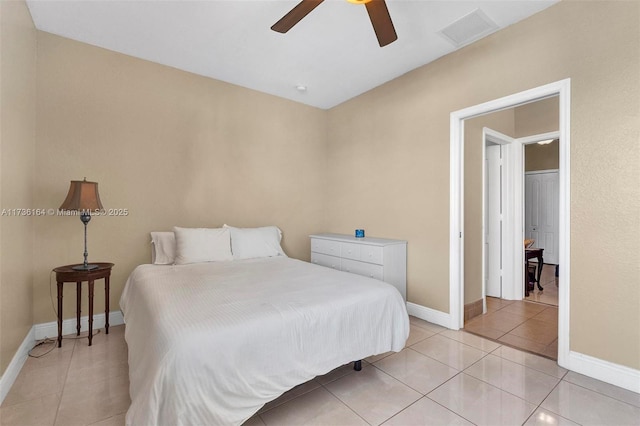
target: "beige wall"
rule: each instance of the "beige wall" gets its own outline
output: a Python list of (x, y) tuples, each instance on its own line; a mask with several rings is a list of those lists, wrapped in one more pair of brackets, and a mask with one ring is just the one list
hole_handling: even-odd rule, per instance
[(514, 137), (518, 138), (550, 132), (559, 131), (559, 103), (557, 95), (549, 98), (530, 103), (514, 108), (515, 132)]
[[(32, 208), (36, 107), (35, 79), (36, 75), (36, 32), (25, 2), (2, 2), (0, 7), (0, 209)], [(0, 372), (2, 375), (33, 324), (32, 289), (33, 240), (34, 218), (1, 215), (0, 220)]]
[[(70, 180), (85, 178), (98, 182), (104, 208), (125, 208), (130, 211), (127, 217), (94, 217), (88, 226), (89, 260), (115, 262), (111, 293), (111, 306), (116, 309), (126, 278), (136, 265), (150, 262), (149, 231), (170, 230), (174, 225), (192, 227), (277, 225), (284, 231), (283, 247), (291, 257), (309, 259), (308, 235), (323, 229), (323, 209), (326, 187), (326, 112), (321, 110), (48, 34), (38, 32), (38, 87), (35, 205), (57, 208), (66, 196)], [(49, 291), (49, 273), (54, 266), (82, 262), (83, 241), (82, 224), (77, 217), (46, 217), (36, 221), (37, 242), (35, 253), (35, 323), (54, 321)], [(73, 317), (75, 313), (73, 286), (65, 288), (65, 317)], [(103, 310), (103, 297), (97, 289), (96, 312)]]
[(640, 365), (640, 264), (637, 247), (640, 231), (640, 103), (640, 2), (561, 2), (532, 17), (347, 102), (329, 111), (328, 231), (349, 232), (362, 226), (368, 235), (408, 239), (408, 300), (447, 313), (449, 309), (449, 113), (457, 110), (565, 78), (571, 77), (571, 278), (572, 282), (570, 346), (571, 350), (638, 369)]
[[(559, 131), (559, 103), (557, 97), (554, 97), (525, 105), (515, 109), (515, 135), (517, 138), (550, 132)], [(525, 171), (547, 170), (559, 168), (559, 143), (555, 141), (547, 145), (529, 144), (525, 146)]]
[[(322, 231), (351, 233), (356, 228), (365, 228), (368, 235), (408, 239), (408, 301), (448, 313), (449, 153), (449, 114), (453, 111), (567, 77), (572, 78), (571, 155), (571, 350), (640, 369), (640, 264), (636, 249), (640, 234), (640, 100), (640, 5), (636, 2), (562, 2), (545, 11), (326, 112), (42, 33), (38, 34), (37, 123), (34, 206), (57, 207), (64, 198), (69, 180), (85, 177), (98, 181), (105, 207), (130, 209), (128, 217), (96, 217), (89, 226), (89, 258), (116, 262), (111, 300), (116, 307), (125, 278), (135, 265), (149, 261), (148, 231), (180, 226), (256, 225), (274, 222), (285, 230), (284, 248), (295, 257), (308, 258), (308, 233)], [(11, 319), (15, 335), (22, 339), (29, 324), (54, 321), (49, 295), (49, 272), (52, 267), (82, 260), (82, 226), (76, 218), (48, 217), (35, 219), (33, 321), (28, 321), (30, 296), (23, 285), (11, 286), (11, 311), (22, 317)], [(3, 114), (1, 193), (3, 205), (8, 184), (5, 174), (5, 120)], [(5, 313), (6, 239), (2, 226), (2, 306)], [(2, 100), (5, 105), (5, 67), (17, 75), (13, 65), (7, 66), (3, 25)], [(2, 347), (15, 348), (16, 339), (2, 336)], [(64, 305), (67, 318), (73, 316), (74, 306)], [(25, 200), (30, 192), (28, 184), (20, 194)], [(23, 168), (19, 170), (24, 181), (30, 180)], [(16, 268), (12, 278), (26, 273)]]
[(557, 140), (546, 145), (530, 144), (525, 146), (525, 171), (531, 171), (546, 170), (559, 169), (559, 144)]

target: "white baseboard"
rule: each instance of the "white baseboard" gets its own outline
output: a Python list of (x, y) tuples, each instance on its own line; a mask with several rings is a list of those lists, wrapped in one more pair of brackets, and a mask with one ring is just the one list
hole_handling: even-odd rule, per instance
[(447, 328), (451, 328), (451, 318), (450, 314), (439, 311), (416, 304), (411, 302), (407, 302), (407, 310), (409, 314), (416, 317), (424, 320)]
[[(41, 340), (45, 338), (57, 338), (57, 321), (34, 325), (35, 333), (35, 340)], [(62, 335), (75, 334), (76, 332), (76, 318), (62, 320)], [(109, 315), (109, 322), (110, 326), (115, 326), (124, 324), (124, 319), (121, 311), (111, 311)], [(99, 314), (94, 314), (93, 329), (96, 330), (104, 327), (105, 323), (105, 316), (104, 312)], [(81, 327), (81, 331), (88, 331), (88, 316), (83, 316), (80, 321)]]
[(571, 351), (568, 358), (568, 369), (587, 376), (640, 394), (640, 370), (633, 369), (628, 367), (613, 363), (583, 354)]
[(31, 327), (25, 338), (12, 359), (12, 360), (0, 378), (0, 405), (3, 402), (19, 374), (28, 357), (29, 351), (34, 347), (36, 339), (35, 338), (35, 327)]

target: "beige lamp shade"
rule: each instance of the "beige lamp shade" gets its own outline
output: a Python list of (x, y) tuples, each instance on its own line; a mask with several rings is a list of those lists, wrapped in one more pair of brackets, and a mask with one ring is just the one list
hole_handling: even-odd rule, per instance
[(98, 182), (87, 182), (86, 178), (82, 181), (71, 181), (69, 191), (66, 198), (59, 209), (63, 210), (90, 211), (103, 210), (98, 191)]

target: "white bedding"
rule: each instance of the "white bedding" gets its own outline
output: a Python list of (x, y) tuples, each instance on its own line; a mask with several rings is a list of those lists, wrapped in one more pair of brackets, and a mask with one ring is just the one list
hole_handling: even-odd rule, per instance
[(127, 282), (120, 301), (126, 324), (125, 336), (129, 349), (130, 394), (132, 402), (126, 416), (126, 425), (190, 425), (241, 424), (265, 404), (295, 386), (349, 362), (388, 351), (399, 351), (404, 347), (409, 331), (408, 317), (402, 297), (394, 287), (383, 282), (284, 257), (274, 257), (239, 261), (180, 265), (140, 265), (133, 271)]

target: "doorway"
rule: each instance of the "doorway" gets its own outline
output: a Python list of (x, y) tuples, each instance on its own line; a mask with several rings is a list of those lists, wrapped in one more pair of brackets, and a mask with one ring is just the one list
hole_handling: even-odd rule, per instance
[[(528, 293), (526, 300), (554, 306), (558, 306), (558, 292), (559, 286), (558, 271), (559, 267), (558, 254), (558, 222), (559, 218), (558, 205), (559, 166), (558, 157), (558, 146), (559, 142), (556, 134), (541, 135), (538, 142), (533, 141), (525, 146), (525, 238), (535, 242), (535, 247), (543, 249), (544, 264), (542, 268), (540, 282), (542, 290), (536, 288)], [(531, 266), (536, 274), (540, 267), (535, 259), (531, 259)]]
[[(559, 289), (558, 326), (558, 363), (562, 366), (567, 365), (569, 353), (569, 301), (568, 296), (570, 287), (569, 242), (569, 186), (570, 169), (569, 154), (570, 132), (570, 79), (560, 81), (451, 113), (451, 126), (450, 233), (450, 328), (459, 329), (463, 323), (465, 266), (464, 249), (465, 245), (464, 176), (463, 170), (464, 158), (464, 132), (465, 120), (552, 97), (557, 95), (559, 104), (560, 163), (559, 180), (559, 240), (558, 259), (563, 266), (559, 272), (559, 278), (563, 284)], [(524, 215), (522, 202), (512, 204), (513, 229), (519, 229), (521, 232), (508, 232), (509, 245), (512, 246), (514, 277), (518, 277), (521, 284), (524, 274), (524, 254), (522, 248), (522, 235)], [(524, 176), (515, 174), (510, 183), (523, 199)], [(522, 163), (523, 153), (521, 144), (514, 144), (511, 150), (511, 158)], [(524, 292), (523, 286), (519, 286), (519, 291), (512, 299), (521, 300)]]
[[(480, 316), (465, 315), (464, 329), (468, 332), (526, 351), (557, 360), (558, 316), (558, 294), (554, 274), (557, 261), (558, 187), (558, 170), (540, 170), (547, 166), (558, 167), (557, 131), (520, 138), (513, 138), (484, 127), (483, 131), (484, 157), (484, 170), (483, 245), (485, 284), (482, 295), (486, 307)], [(524, 196), (521, 200), (524, 204), (524, 232), (520, 229), (520, 237), (533, 247), (524, 252), (528, 254), (544, 253), (544, 264), (539, 264), (537, 258), (528, 256), (524, 279), (513, 276), (508, 267), (514, 258), (502, 250), (503, 238), (507, 243), (510, 237), (503, 230), (503, 217), (507, 223), (510, 216), (503, 211), (508, 205), (517, 203), (520, 199), (503, 189), (512, 178), (508, 173), (503, 173), (503, 168), (509, 160), (509, 151), (516, 144), (524, 145), (524, 161), (515, 163), (524, 164), (524, 169), (517, 170), (517, 164), (512, 168), (514, 173), (524, 176)], [(527, 132), (557, 128), (557, 97), (507, 110), (513, 117), (514, 128), (510, 131), (515, 137), (522, 134), (522, 127)], [(549, 110), (555, 114), (555, 118), (541, 121), (538, 116), (539, 110)], [(513, 296), (524, 284), (526, 296), (521, 300), (515, 300)], [(491, 114), (470, 121), (497, 121)], [(466, 135), (466, 143), (477, 143), (477, 139)], [(474, 254), (472, 248), (465, 247), (465, 255)], [(464, 131), (477, 132), (477, 127), (469, 126)], [(465, 166), (465, 172), (474, 172), (473, 167)], [(474, 293), (465, 288), (465, 297)], [(474, 282), (466, 277), (465, 286)], [(503, 269), (506, 277), (513, 277), (503, 281)], [(549, 145), (547, 141), (554, 141), (555, 145)], [(466, 196), (467, 201), (473, 201), (471, 197)], [(521, 244), (516, 250), (524, 250)], [(537, 278), (538, 282), (532, 282), (532, 278)], [(467, 236), (472, 231), (467, 228)]]

